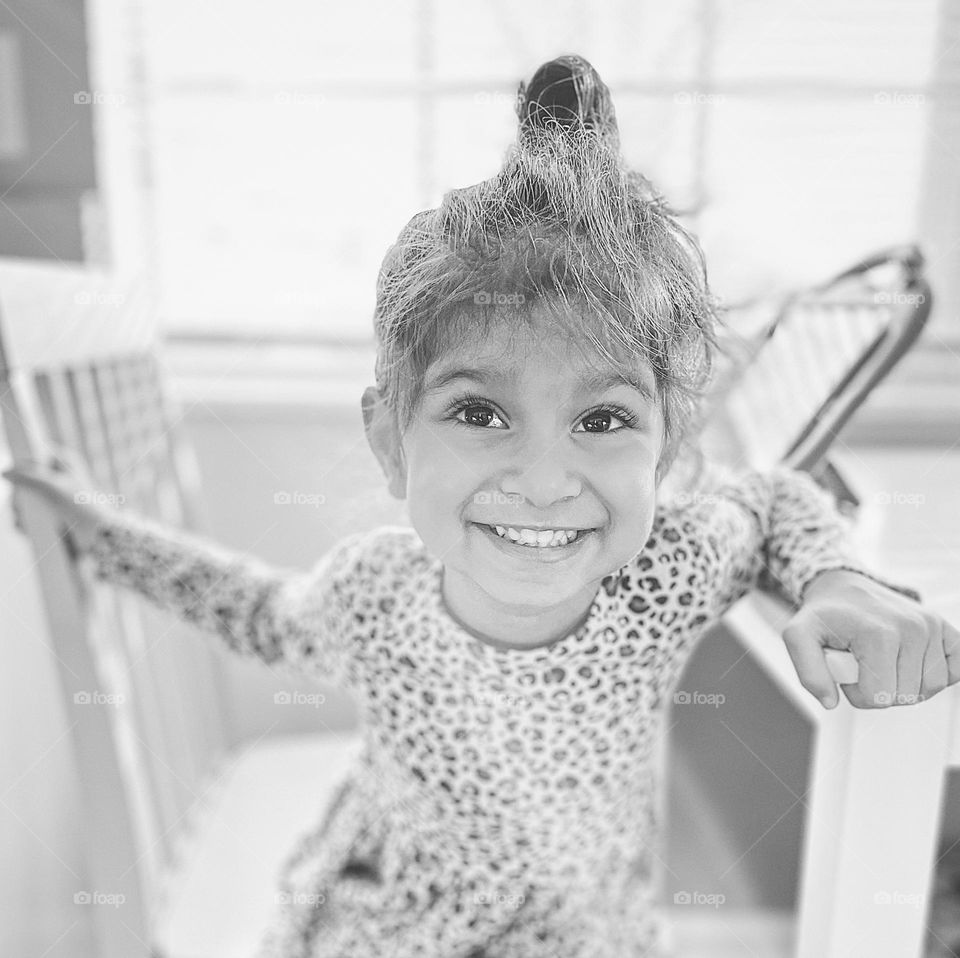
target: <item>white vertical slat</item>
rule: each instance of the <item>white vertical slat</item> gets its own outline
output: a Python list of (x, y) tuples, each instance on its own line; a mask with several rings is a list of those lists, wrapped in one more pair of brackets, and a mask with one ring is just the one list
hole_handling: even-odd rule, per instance
[[(115, 717), (124, 727), (126, 753), (135, 752), (138, 756), (126, 771), (142, 819), (141, 830), (150, 847), (148, 860), (151, 875), (155, 876), (166, 857), (166, 823), (174, 820), (176, 804), (163, 784), (166, 775), (160, 760), (163, 749), (158, 744), (156, 691), (151, 687), (152, 677), (148, 674), (142, 676), (133, 664), (143, 638), (130, 630), (123, 598), (114, 594), (105, 595), (97, 607), (98, 620), (91, 624), (91, 651), (113, 683), (122, 687), (127, 707)], [(54, 407), (60, 411), (59, 419), (66, 429), (65, 438), (72, 449), (85, 450), (88, 456), (95, 450), (99, 457), (87, 462), (94, 476), (110, 477), (113, 468), (101, 458), (106, 452), (107, 439), (100, 434), (99, 416), (88, 408), (96, 399), (87, 370), (79, 373), (49, 376), (50, 394)], [(113, 482), (100, 480), (97, 491), (113, 489)]]
[(820, 715), (810, 771), (811, 789), (805, 829), (802, 882), (799, 904), (797, 958), (848, 958), (853, 955), (895, 955), (899, 958), (922, 958), (937, 842), (939, 834), (947, 751), (957, 698), (943, 693), (919, 705), (872, 710), (841, 708)]
[[(107, 590), (94, 588), (90, 602), (88, 642), (101, 682), (100, 688), (122, 697), (123, 704), (112, 717), (113, 746), (116, 750), (124, 779), (126, 798), (137, 826), (138, 838), (129, 867), (137, 866), (144, 875), (145, 889), (152, 895), (155, 891), (167, 858), (162, 796), (154, 753), (149, 744), (152, 737), (150, 707), (134, 674), (124, 643), (125, 620), (116, 597)], [(96, 769), (81, 769), (81, 775), (96, 774)]]
[[(195, 648), (184, 650), (173, 640), (180, 624), (143, 606), (142, 602), (131, 608), (131, 629), (138, 639), (137, 663), (153, 686), (157, 729), (162, 743), (163, 762), (172, 798), (167, 827), (172, 830), (196, 795), (196, 786), (202, 775), (204, 764), (214, 757), (201, 747), (204, 734), (194, 715), (189, 677), (194, 662), (205, 654), (203, 643), (194, 643)], [(112, 394), (113, 403), (123, 411), (125, 433), (131, 436), (133, 448), (127, 478), (142, 477), (138, 490), (147, 497), (138, 503), (139, 510), (156, 518), (161, 518), (155, 489), (165, 481), (170, 462), (165, 454), (166, 436), (159, 419), (155, 391), (142, 375), (146, 363), (139, 357), (132, 357), (121, 366), (134, 377), (125, 379), (125, 388)]]
[[(192, 647), (182, 648), (177, 639), (183, 627), (139, 602), (137, 612), (141, 628), (150, 635), (154, 645), (150, 658), (153, 663), (150, 667), (162, 674), (163, 716), (170, 748), (166, 761), (187, 791), (181, 795), (183, 806), (195, 796), (205, 761), (213, 757), (204, 744), (205, 732), (194, 716), (194, 699), (197, 693), (190, 680), (192, 665), (206, 654), (202, 643), (194, 643)], [(138, 357), (122, 365), (125, 404), (130, 414), (131, 432), (135, 436), (136, 460), (131, 472), (138, 478), (141, 511), (175, 524), (175, 519), (163, 514), (163, 504), (157, 495), (158, 486), (162, 483), (166, 466), (163, 438), (157, 427), (158, 412), (143, 373), (143, 362)]]
[[(169, 726), (168, 739), (176, 746), (167, 758), (170, 766), (193, 795), (210, 766), (222, 756), (225, 742), (219, 681), (214, 667), (216, 652), (207, 643), (197, 641), (194, 631), (140, 602), (137, 609), (147, 635), (162, 645), (162, 657), (154, 666), (163, 676), (164, 695), (168, 697), (163, 713)], [(140, 497), (134, 505), (139, 511), (178, 527), (188, 514), (194, 520), (200, 513), (194, 508), (188, 508), (188, 496), (200, 492), (197, 486), (181, 484), (173, 451), (179, 419), (169, 415), (155, 357), (144, 355), (118, 362), (115, 371), (119, 402), (123, 412), (123, 432), (128, 436), (131, 450), (128, 480), (135, 485)]]
[[(199, 691), (191, 681), (198, 662), (206, 657), (207, 649), (203, 643), (195, 644), (195, 648), (181, 649), (175, 639), (179, 626), (156, 615), (155, 611), (141, 605), (140, 614), (153, 635), (161, 636), (164, 647), (164, 677), (167, 695), (171, 697), (166, 716), (171, 725), (171, 736), (178, 744), (177, 752), (169, 758), (183, 777), (195, 787), (201, 773), (204, 732), (201, 722), (197, 721), (194, 701)], [(158, 387), (151, 380), (149, 358), (137, 357), (124, 366), (125, 390), (132, 413), (134, 433), (137, 437), (139, 460), (135, 470), (144, 478), (141, 486), (150, 515), (175, 526), (181, 522), (183, 508), (175, 505), (171, 512), (169, 498), (163, 491), (171, 486), (167, 431), (162, 421)]]
[[(144, 390), (150, 398), (157, 430), (162, 437), (162, 462), (156, 473), (158, 518), (169, 523), (185, 526), (200, 534), (212, 534), (206, 515), (196, 508), (201, 492), (195, 456), (180, 435), (181, 415), (163, 388), (162, 365), (157, 354), (145, 356)], [(186, 706), (181, 713), (190, 725), (189, 741), (196, 747), (195, 765), (197, 775), (221, 757), (225, 747), (218, 652), (208, 644), (180, 640), (179, 635), (172, 644), (173, 660), (179, 685), (185, 689)]]

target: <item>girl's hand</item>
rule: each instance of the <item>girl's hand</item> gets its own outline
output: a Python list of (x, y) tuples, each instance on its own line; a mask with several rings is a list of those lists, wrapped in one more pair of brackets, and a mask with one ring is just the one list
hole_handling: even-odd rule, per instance
[(858, 682), (839, 685), (850, 703), (856, 708), (883, 708), (893, 705), (913, 704), (930, 698), (960, 680), (960, 632), (934, 612), (863, 575), (846, 569), (821, 573), (806, 587), (804, 604), (787, 625), (782, 635), (802, 685), (829, 708), (833, 708), (839, 700), (824, 658), (824, 648), (851, 651), (859, 665)]
[[(55, 510), (64, 523), (75, 555), (89, 551), (97, 527), (107, 513), (95, 503), (97, 493), (93, 482), (83, 463), (69, 450), (58, 450), (47, 463), (37, 462), (23, 462), (3, 472), (3, 476), (13, 483), (40, 493)], [(12, 501), (16, 527), (24, 532), (15, 495)]]

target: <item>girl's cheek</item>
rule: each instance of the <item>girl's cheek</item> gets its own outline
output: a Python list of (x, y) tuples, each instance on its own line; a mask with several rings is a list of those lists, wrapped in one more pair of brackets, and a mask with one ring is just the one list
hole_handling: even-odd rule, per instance
[(461, 488), (464, 483), (477, 483), (484, 474), (483, 469), (489, 467), (489, 462), (484, 463), (483, 456), (470, 458), (457, 454), (449, 448), (438, 446), (429, 453), (421, 457), (418, 464), (419, 468), (413, 478), (415, 486), (432, 490)]

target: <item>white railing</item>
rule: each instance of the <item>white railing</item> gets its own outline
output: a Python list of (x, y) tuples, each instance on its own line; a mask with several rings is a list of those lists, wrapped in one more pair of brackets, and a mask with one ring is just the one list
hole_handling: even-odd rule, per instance
[[(792, 613), (786, 602), (765, 593), (753, 592), (732, 607), (723, 620), (745, 649), (813, 726), (813, 751), (810, 768), (797, 925), (796, 958), (855, 958), (859, 956), (921, 958), (926, 937), (947, 770), (960, 766), (960, 687), (953, 686), (921, 704), (875, 709), (855, 709), (838, 689), (839, 703), (833, 710), (823, 709), (800, 683), (781, 636)], [(869, 566), (919, 590), (925, 604), (955, 626), (960, 620), (960, 516), (945, 492), (940, 505), (933, 494), (913, 493), (914, 515), (897, 514), (897, 490), (911, 470), (892, 466), (899, 452), (889, 450), (889, 469), (879, 460), (868, 463), (853, 450), (830, 451), (863, 499), (855, 536), (861, 556)], [(928, 475), (913, 472), (912, 484), (930, 486), (929, 474), (950, 467), (952, 483), (960, 476), (960, 469), (938, 449), (927, 453)], [(849, 653), (829, 653), (835, 678), (849, 681)], [(900, 511), (907, 505), (906, 493), (900, 492)]]

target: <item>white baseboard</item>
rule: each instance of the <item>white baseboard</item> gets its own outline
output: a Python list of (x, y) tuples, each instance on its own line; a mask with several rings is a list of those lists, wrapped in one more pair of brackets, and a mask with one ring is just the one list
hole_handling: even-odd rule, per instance
[(665, 910), (664, 958), (792, 958), (794, 951), (796, 918), (793, 912), (768, 909), (739, 909), (681, 906), (675, 906)]

